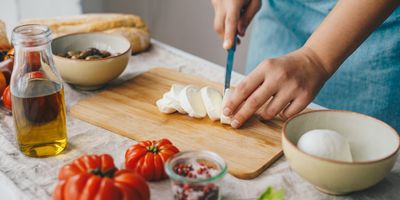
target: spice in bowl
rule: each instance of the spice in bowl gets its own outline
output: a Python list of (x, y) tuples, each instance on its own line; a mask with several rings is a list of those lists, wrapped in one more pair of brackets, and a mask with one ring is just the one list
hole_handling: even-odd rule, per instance
[(113, 55), (108, 51), (104, 50), (100, 50), (96, 48), (89, 48), (83, 51), (67, 51), (66, 53), (62, 53), (57, 56), (59, 56), (71, 59), (92, 60), (93, 60), (105, 58), (118, 55), (118, 54)]
[(227, 167), (225, 161), (215, 153), (207, 151), (186, 151), (188, 152), (177, 153), (175, 156), (168, 160), (165, 166), (166, 172), (170, 178), (175, 199), (180, 200), (218, 200), (221, 196), (221, 186), (220, 182), (227, 172)]

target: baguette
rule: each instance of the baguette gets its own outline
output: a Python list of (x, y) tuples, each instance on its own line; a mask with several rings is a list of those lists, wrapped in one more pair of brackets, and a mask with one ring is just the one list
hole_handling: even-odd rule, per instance
[(132, 47), (132, 53), (138, 53), (147, 49), (150, 44), (150, 38), (147, 26), (143, 20), (139, 16), (124, 14), (84, 14), (84, 15), (65, 17), (61, 17), (49, 19), (36, 19), (23, 21), (22, 24), (43, 24), (48, 26), (53, 31), (54, 37), (59, 37), (65, 35), (74, 33), (97, 32), (103, 32), (125, 36), (131, 43)]
[(1, 20), (0, 21), (0, 52), (9, 51), (7, 50), (11, 49), (11, 46), (8, 39), (6, 29), (5, 23)]
[(149, 33), (143, 30), (130, 27), (122, 27), (118, 28), (110, 29), (103, 32), (117, 35), (121, 35), (128, 39), (131, 43), (132, 47), (132, 52), (140, 52), (140, 51), (148, 49), (150, 45), (150, 38)]

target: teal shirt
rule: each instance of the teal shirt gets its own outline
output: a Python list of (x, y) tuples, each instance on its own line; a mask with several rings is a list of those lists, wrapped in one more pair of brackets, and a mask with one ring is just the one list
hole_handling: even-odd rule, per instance
[[(341, 109), (355, 111), (373, 116), (384, 121), (400, 132), (400, 6), (381, 26), (376, 29), (364, 43), (344, 62), (336, 73), (326, 83), (313, 102), (331, 109)], [(337, 1), (317, 0), (263, 0), (261, 8), (254, 21), (246, 69), (247, 74), (258, 65), (262, 60), (283, 55), (302, 47), (305, 42), (334, 6)]]

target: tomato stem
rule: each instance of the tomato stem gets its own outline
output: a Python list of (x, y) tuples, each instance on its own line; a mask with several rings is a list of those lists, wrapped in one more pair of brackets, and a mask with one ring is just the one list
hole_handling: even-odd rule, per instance
[(102, 169), (99, 168), (97, 168), (92, 170), (89, 172), (97, 176), (103, 177), (107, 177), (112, 178), (114, 174), (117, 170), (116, 168), (113, 168), (109, 170), (104, 172), (100, 170)]
[(154, 145), (151, 146), (147, 148), (148, 151), (153, 153), (156, 154), (159, 152), (159, 149)]

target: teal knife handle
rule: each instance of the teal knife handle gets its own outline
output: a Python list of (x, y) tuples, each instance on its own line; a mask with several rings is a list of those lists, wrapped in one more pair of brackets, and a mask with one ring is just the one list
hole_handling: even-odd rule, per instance
[(233, 45), (228, 51), (227, 63), (226, 68), (225, 80), (224, 89), (230, 88), (231, 74), (232, 74), (233, 66), (234, 55), (236, 48), (237, 41), (238, 39), (236, 35), (234, 41)]

